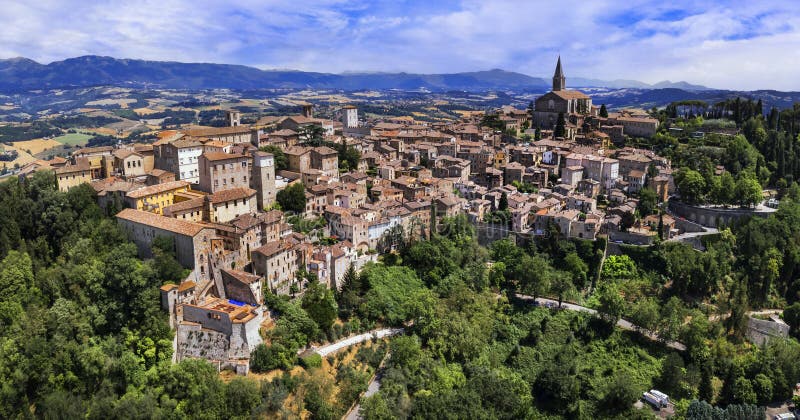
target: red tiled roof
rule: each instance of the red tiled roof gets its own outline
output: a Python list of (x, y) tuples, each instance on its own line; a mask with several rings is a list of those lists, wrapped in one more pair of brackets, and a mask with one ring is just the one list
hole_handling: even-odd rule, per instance
[(127, 193), (127, 197), (132, 198), (141, 198), (156, 194), (162, 193), (168, 191), (182, 188), (190, 186), (189, 182), (178, 180), (180, 181), (175, 181), (158, 184), (145, 187), (134, 190)]
[(152, 213), (128, 208), (121, 211), (116, 215), (116, 218), (143, 225), (145, 225), (182, 235), (189, 236), (196, 236), (205, 228), (198, 224), (184, 221), (177, 219), (162, 216)]

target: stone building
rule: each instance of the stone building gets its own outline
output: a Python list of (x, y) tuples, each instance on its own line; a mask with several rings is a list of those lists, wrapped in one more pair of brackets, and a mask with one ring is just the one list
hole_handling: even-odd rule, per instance
[(123, 209), (116, 216), (118, 222), (137, 246), (142, 257), (150, 257), (152, 253), (151, 247), (154, 239), (158, 237), (165, 237), (172, 238), (174, 242), (174, 249), (177, 261), (186, 268), (195, 269), (195, 274), (198, 278), (204, 278), (208, 276), (207, 260), (206, 256), (211, 249), (211, 241), (216, 238), (214, 230), (199, 224), (161, 216), (153, 213), (132, 209)]
[(592, 111), (592, 102), (589, 96), (581, 92), (574, 90), (567, 90), (565, 86), (565, 78), (559, 57), (553, 79), (553, 87), (552, 91), (536, 99), (533, 118), (535, 126), (544, 129), (551, 129), (555, 127), (558, 121), (559, 115), (563, 115), (566, 121), (571, 114), (576, 114), (589, 115)]
[(199, 159), (199, 167), (200, 175), (199, 190), (211, 193), (227, 189), (236, 188), (249, 188), (250, 184), (252, 157), (250, 156), (238, 154), (216, 153), (203, 153)]

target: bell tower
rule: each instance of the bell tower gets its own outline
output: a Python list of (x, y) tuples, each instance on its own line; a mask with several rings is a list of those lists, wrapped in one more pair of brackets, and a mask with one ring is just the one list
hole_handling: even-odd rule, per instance
[(559, 55), (558, 59), (557, 64), (553, 78), (553, 82), (552, 91), (560, 91), (565, 90), (565, 78), (562, 67)]

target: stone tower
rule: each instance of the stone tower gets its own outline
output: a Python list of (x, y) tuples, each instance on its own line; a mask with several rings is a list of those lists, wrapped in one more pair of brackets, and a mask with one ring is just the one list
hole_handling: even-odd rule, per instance
[(308, 118), (313, 118), (313, 109), (314, 105), (309, 103), (306, 103), (302, 105), (302, 113), (303, 117)]
[(348, 105), (343, 107), (342, 121), (344, 128), (358, 128), (358, 111), (356, 107), (351, 105)]
[(274, 157), (272, 154), (256, 150), (253, 153), (253, 164), (251, 178), (251, 186), (257, 193), (257, 206), (261, 211), (271, 206), (275, 201), (276, 197)]
[(562, 67), (559, 55), (558, 59), (557, 64), (553, 78), (553, 82), (552, 91), (560, 91), (565, 90), (565, 78)]
[(226, 112), (226, 118), (229, 126), (231, 127), (235, 127), (240, 125), (240, 120), (241, 120), (239, 111), (230, 110)]

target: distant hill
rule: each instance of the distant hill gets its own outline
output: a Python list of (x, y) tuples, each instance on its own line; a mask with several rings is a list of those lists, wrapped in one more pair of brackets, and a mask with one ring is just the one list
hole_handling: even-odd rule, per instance
[(654, 84), (649, 84), (634, 80), (625, 80), (621, 79), (609, 81), (594, 79), (576, 77), (572, 78), (567, 77), (567, 81), (569, 85), (579, 87), (603, 87), (613, 89), (635, 88), (640, 89), (668, 89), (672, 88), (681, 89), (687, 91), (708, 91), (714, 89), (699, 85), (695, 85), (684, 81), (678, 82), (664, 81)]
[(219, 88), (242, 89), (277, 88), (336, 88), (349, 90), (368, 89), (393, 89), (468, 90), (517, 89), (542, 89), (550, 85), (542, 79), (497, 69), (488, 71), (445, 74), (368, 73), (333, 74), (284, 70), (262, 70), (248, 66), (220, 64), (165, 62), (94, 56), (82, 56), (44, 65), (25, 58), (0, 60), (0, 91), (14, 91), (51, 88), (71, 88), (103, 85), (144, 86), (178, 89), (206, 89)]
[(766, 90), (744, 92), (740, 91), (716, 90), (688, 90), (672, 87), (656, 89), (652, 88), (644, 89), (639, 88), (605, 89), (590, 93), (594, 104), (605, 104), (611, 108), (630, 107), (636, 107), (648, 109), (652, 107), (662, 107), (674, 101), (691, 100), (700, 100), (712, 104), (728, 99), (739, 97), (762, 101), (765, 113), (774, 106), (780, 109), (792, 108), (793, 104), (800, 101), (800, 92), (785, 92)]
[[(0, 91), (19, 91), (54, 88), (69, 88), (107, 85), (140, 87), (144, 86), (177, 89), (210, 89), (219, 88), (242, 89), (279, 88), (333, 88), (349, 90), (371, 89), (436, 90), (460, 90), (477, 91), (510, 89), (515, 90), (547, 90), (551, 85), (549, 80), (499, 69), (484, 71), (442, 74), (386, 73), (352, 73), (338, 74), (282, 70), (263, 70), (241, 65), (202, 63), (188, 63), (123, 59), (89, 55), (58, 61), (45, 65), (26, 58), (16, 58), (0, 60)], [(652, 85), (633, 80), (606, 80), (568, 77), (568, 85), (575, 87), (602, 87), (614, 89), (628, 88), (649, 89), (674, 88), (690, 91), (702, 91), (711, 89), (683, 82), (674, 83), (667, 81)]]

